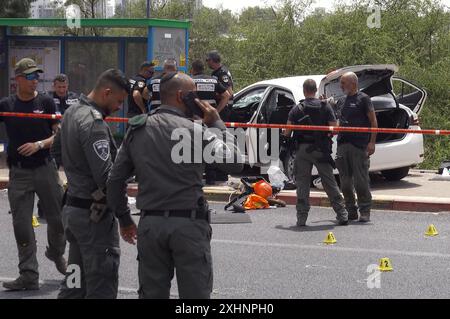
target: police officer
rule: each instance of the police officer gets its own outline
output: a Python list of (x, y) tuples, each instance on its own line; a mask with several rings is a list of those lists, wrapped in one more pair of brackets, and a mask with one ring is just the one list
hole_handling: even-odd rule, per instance
[[(103, 119), (118, 110), (126, 99), (129, 89), (128, 83), (122, 72), (113, 68), (102, 73), (97, 80), (95, 87), (88, 96), (81, 95), (79, 103), (67, 110), (63, 119), (61, 130), (55, 138), (54, 151), (64, 167), (68, 182), (68, 188), (62, 214), (63, 223), (66, 235), (70, 245), (68, 262), (72, 265), (77, 265), (81, 279), (81, 287), (71, 287), (69, 279), (71, 274), (67, 274), (66, 281), (57, 298), (116, 298), (118, 287), (118, 271), (120, 255), (118, 227), (116, 219), (106, 207), (106, 180), (116, 153), (116, 147), (108, 125)], [(118, 217), (122, 234), (132, 233), (135, 227), (128, 211), (122, 211)]]
[[(64, 114), (67, 108), (74, 104), (78, 103), (78, 95), (75, 93), (68, 90), (69, 86), (68, 76), (64, 74), (59, 74), (54, 78), (53, 83), (53, 91), (48, 91), (46, 94), (52, 98), (56, 106), (56, 114)], [(38, 212), (38, 216), (41, 218), (45, 218), (43, 209), (40, 200), (37, 204)]]
[(53, 90), (46, 93), (54, 100), (57, 110), (60, 114), (64, 114), (68, 107), (74, 104), (78, 103), (78, 94), (73, 92), (69, 91), (69, 81), (67, 75), (63, 74), (59, 74), (54, 78), (53, 83)]
[[(311, 180), (311, 173), (313, 164), (317, 169), (326, 193), (337, 216), (338, 225), (348, 225), (348, 217), (344, 207), (344, 200), (341, 194), (333, 173), (333, 169), (334, 163), (331, 156), (332, 148), (332, 141), (329, 134), (324, 132), (298, 131), (294, 131), (294, 137), (298, 147), (295, 160), (295, 166), (297, 189), (297, 226), (301, 227), (305, 226), (310, 208), (309, 200)], [(290, 111), (287, 124), (329, 126), (336, 126), (337, 122), (333, 109), (326, 101), (322, 101), (316, 98), (317, 89), (316, 82), (311, 79), (307, 79), (303, 85), (304, 99)], [(285, 135), (290, 136), (292, 130), (286, 130)]]
[[(336, 164), (339, 171), (341, 186), (345, 201), (345, 205), (349, 215), (349, 220), (358, 220), (358, 207), (360, 214), (359, 221), (364, 223), (370, 221), (370, 214), (372, 198), (370, 190), (370, 180), (369, 176), (370, 156), (375, 153), (376, 133), (347, 133), (343, 132), (338, 134), (338, 140)], [(336, 105), (338, 113), (339, 121), (341, 126), (360, 127), (368, 127), (377, 128), (378, 126), (376, 117), (373, 105), (369, 96), (363, 92), (359, 92), (357, 74), (350, 72), (343, 75), (340, 80), (340, 84), (345, 96), (339, 99)], [(356, 203), (354, 191), (356, 190), (358, 205)]]
[[(212, 106), (216, 108), (219, 113), (226, 107), (229, 100), (231, 96), (227, 89), (220, 83), (218, 81), (215, 77), (204, 74), (204, 65), (201, 60), (197, 60), (192, 63), (191, 74), (195, 84), (196, 84), (197, 93), (200, 100), (208, 102)], [(210, 165), (206, 165), (205, 171), (206, 183), (207, 185), (211, 185), (215, 184), (216, 177), (217, 172), (215, 168)], [(221, 174), (220, 172), (217, 173)]]
[(130, 118), (140, 114), (144, 114), (148, 112), (143, 94), (146, 85), (146, 81), (152, 77), (154, 73), (154, 63), (146, 61), (141, 64), (138, 74), (133, 77), (129, 79), (130, 89), (130, 94), (128, 97), (128, 108), (127, 117)]
[[(202, 175), (206, 157), (211, 155), (217, 166), (229, 172), (238, 172), (242, 170), (243, 162), (234, 138), (227, 135), (226, 129), (216, 110), (206, 102), (194, 99), (196, 87), (193, 81), (189, 76), (179, 73), (169, 73), (160, 82), (162, 106), (150, 115), (144, 115), (132, 120), (131, 126), (120, 149), (108, 180), (107, 189), (108, 204), (115, 209), (118, 214), (128, 211), (125, 187), (125, 182), (134, 169), (140, 182), (137, 198), (137, 206), (142, 211), (138, 229), (139, 291), (140, 298), (169, 298), (171, 282), (176, 271), (180, 298), (209, 298), (212, 288), (211, 228), (209, 222), (208, 208), (202, 189)], [(192, 121), (191, 102), (195, 103), (203, 113), (203, 122), (208, 128)], [(173, 134), (178, 135), (180, 140), (172, 139)], [(158, 150), (148, 153), (148, 149)]]
[(144, 91), (144, 96), (148, 101), (148, 108), (151, 112), (156, 109), (161, 105), (160, 94), (160, 83), (161, 79), (166, 73), (173, 72), (177, 72), (177, 63), (175, 59), (168, 59), (164, 61), (162, 73), (158, 74), (147, 81), (146, 87)]
[(226, 66), (221, 64), (221, 57), (218, 51), (214, 50), (208, 53), (206, 61), (210, 69), (214, 70), (211, 75), (218, 79), (219, 83), (226, 87), (228, 91), (231, 96), (228, 103), (227, 107), (218, 110), (221, 117), (224, 122), (228, 121), (231, 110), (233, 103), (233, 79), (231, 73)]
[[(9, 175), (8, 196), (12, 215), (14, 232), (18, 250), (20, 275), (16, 280), (2, 283), (5, 288), (11, 290), (34, 290), (39, 289), (39, 275), (36, 254), (37, 249), (35, 235), (32, 225), (32, 221), (35, 193), (40, 197), (41, 204), (47, 215), (47, 227), (48, 245), (45, 256), (54, 262), (58, 271), (64, 275), (66, 271), (66, 262), (63, 256), (65, 249), (65, 242), (64, 233), (61, 221), (61, 204), (63, 192), (62, 184), (54, 162), (49, 153), (49, 149), (53, 142), (54, 134), (59, 129), (59, 121), (33, 118), (9, 117), (0, 117), (0, 121), (5, 123), (9, 141), (7, 162), (10, 170)], [(15, 66), (15, 79), (17, 86), (17, 93), (0, 101), (0, 112), (14, 112), (32, 114), (54, 114), (56, 110), (55, 104), (51, 98), (36, 91), (38, 83), (39, 74), (43, 72), (32, 59), (23, 58)]]

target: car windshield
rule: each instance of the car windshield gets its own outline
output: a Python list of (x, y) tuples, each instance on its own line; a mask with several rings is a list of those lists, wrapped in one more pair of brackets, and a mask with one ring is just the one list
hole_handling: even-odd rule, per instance
[(234, 102), (233, 107), (233, 109), (240, 109), (247, 108), (260, 102), (263, 96), (266, 89), (265, 87), (263, 88), (256, 89), (249, 92)]

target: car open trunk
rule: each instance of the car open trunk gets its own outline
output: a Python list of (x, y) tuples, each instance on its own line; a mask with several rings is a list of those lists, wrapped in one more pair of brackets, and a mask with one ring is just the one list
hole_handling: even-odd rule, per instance
[[(414, 112), (418, 113), (426, 99), (426, 92), (413, 84), (403, 79), (392, 77), (398, 69), (396, 65), (362, 65), (346, 67), (329, 73), (321, 82), (319, 90), (320, 95), (323, 94), (328, 97), (332, 97), (336, 100), (344, 95), (340, 87), (340, 77), (347, 72), (354, 72), (358, 77), (360, 91), (364, 92), (371, 97), (376, 112), (379, 128), (394, 128), (405, 129), (409, 127), (409, 113), (399, 105), (401, 104), (409, 108)], [(403, 139), (406, 134), (377, 134), (377, 143), (383, 143)], [(393, 79), (396, 86), (395, 91), (393, 85)]]
[[(407, 129), (409, 126), (409, 114), (404, 109), (396, 107), (396, 103), (392, 97), (373, 97), (372, 100), (376, 113), (379, 128), (388, 128)], [(388, 134), (377, 134), (377, 143), (381, 143), (388, 142), (396, 140), (400, 140), (404, 138), (405, 134), (399, 134), (392, 133)]]

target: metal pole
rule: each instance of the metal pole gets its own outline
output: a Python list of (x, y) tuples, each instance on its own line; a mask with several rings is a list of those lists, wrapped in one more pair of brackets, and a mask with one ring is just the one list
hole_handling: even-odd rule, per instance
[(146, 14), (147, 18), (150, 18), (150, 0), (147, 0), (146, 9)]

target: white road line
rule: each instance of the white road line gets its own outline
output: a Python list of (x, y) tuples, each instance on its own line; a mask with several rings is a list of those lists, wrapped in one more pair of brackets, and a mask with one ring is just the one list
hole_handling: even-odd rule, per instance
[(344, 252), (368, 253), (372, 254), (385, 255), (398, 255), (416, 257), (429, 257), (450, 258), (450, 254), (436, 253), (432, 252), (410, 251), (392, 250), (374, 249), (356, 248), (336, 246), (314, 245), (282, 244), (284, 243), (258, 242), (247, 241), (229, 240), (222, 240), (216, 239), (211, 241), (214, 244), (227, 244), (258, 247), (268, 247), (279, 248), (296, 249), (303, 250), (301, 249), (314, 250), (322, 250)]

